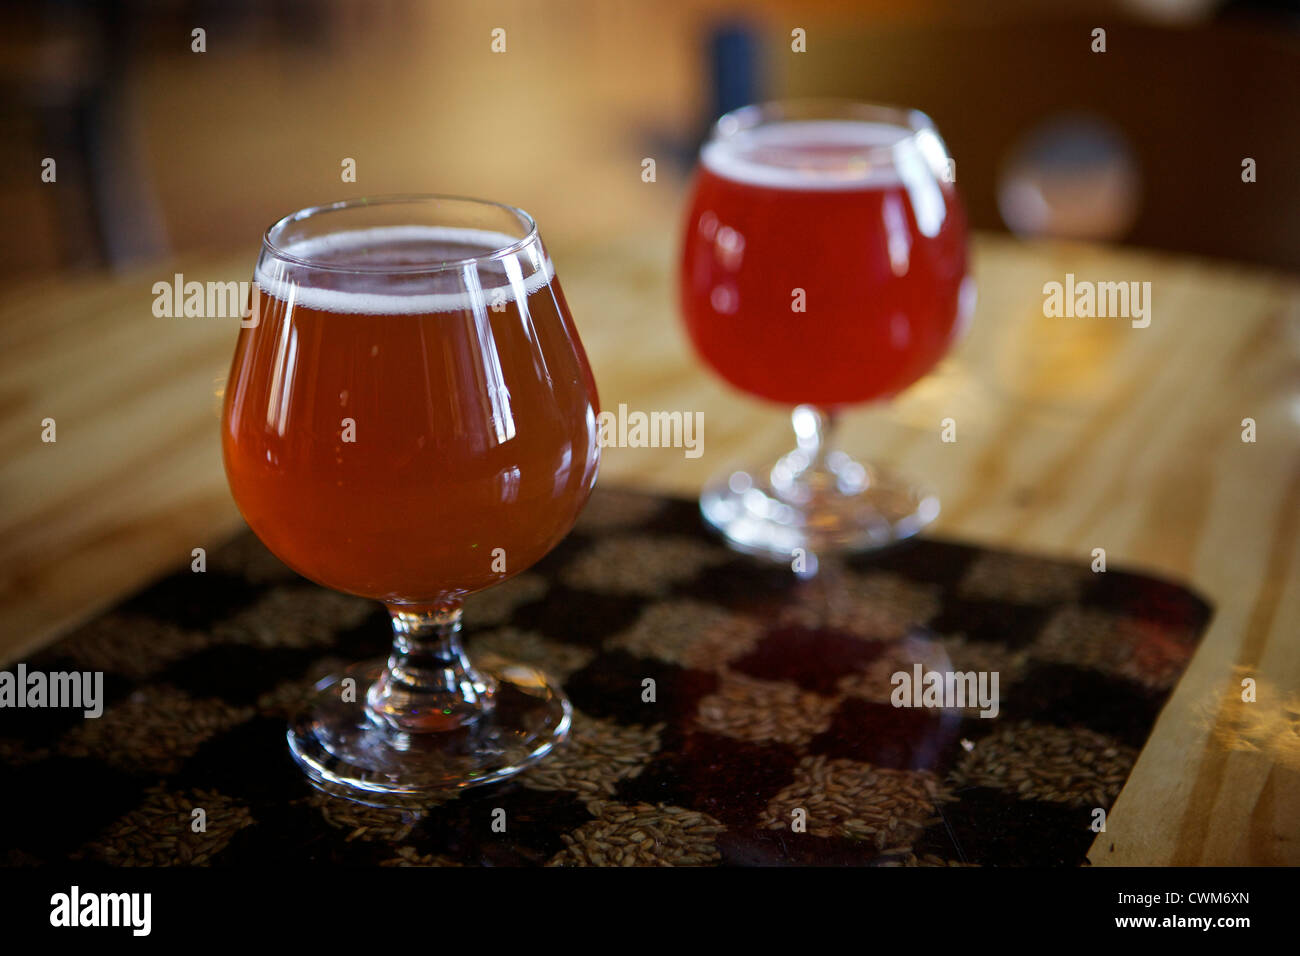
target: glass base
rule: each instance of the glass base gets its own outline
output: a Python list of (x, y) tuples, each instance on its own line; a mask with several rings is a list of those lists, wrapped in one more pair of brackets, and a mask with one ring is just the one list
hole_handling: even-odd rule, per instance
[(791, 564), (801, 555), (809, 560), (802, 569), (815, 574), (817, 556), (867, 552), (887, 547), (920, 531), (939, 514), (939, 499), (928, 490), (876, 468), (853, 461), (841, 453), (831, 453), (824, 467), (810, 469), (798, 450), (769, 468), (732, 471), (708, 482), (699, 501), (704, 520), (721, 533), (733, 550)]
[[(386, 660), (360, 664), (318, 682), (302, 710), (291, 719), (287, 736), (291, 754), (319, 790), (371, 806), (417, 809), (438, 804), (461, 789), (492, 783), (515, 775), (550, 752), (567, 735), (571, 722), (572, 707), (560, 687), (538, 669), (485, 655), (474, 662), (478, 672), (495, 683), (490, 706), (470, 723), (453, 730), (406, 734), (371, 716), (366, 707), (367, 691), (384, 671)], [(350, 700), (344, 700), (343, 679), (352, 677)]]

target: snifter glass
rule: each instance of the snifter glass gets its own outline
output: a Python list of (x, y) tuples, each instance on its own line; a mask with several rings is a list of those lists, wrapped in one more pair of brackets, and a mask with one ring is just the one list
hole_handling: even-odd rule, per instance
[(388, 659), (361, 664), (321, 680), (288, 729), (291, 753), (318, 788), (362, 802), (390, 806), (424, 806), (444, 793), (512, 776), (550, 751), (569, 729), (571, 708), (559, 685), (536, 668), (487, 656), (468, 658), (460, 639), (463, 598), (526, 570), (557, 544), (572, 527), (595, 482), (599, 458), (596, 387), (557, 279), (532, 219), (519, 209), (475, 199), (425, 196), (352, 201), (308, 209), (286, 217), (267, 229), (256, 268), (253, 321), (240, 332), (225, 398), (222, 448), (231, 491), (250, 528), (288, 567), (326, 587), (384, 602), (391, 616), (394, 642)]
[(774, 462), (726, 471), (707, 484), (699, 500), (703, 515), (736, 549), (789, 562), (799, 549), (811, 555), (874, 549), (916, 533), (939, 513), (934, 493), (873, 463), (859, 462), (834, 446), (830, 429), (843, 410), (866, 402), (888, 399), (928, 372), (948, 350), (972, 310), (975, 289), (967, 274), (966, 220), (953, 183), (955, 169), (933, 124), (918, 111), (835, 101), (791, 101), (749, 106), (721, 117), (701, 152), (684, 233), (680, 280), (681, 308), (696, 352), (729, 383), (750, 395), (793, 408), (796, 447)]

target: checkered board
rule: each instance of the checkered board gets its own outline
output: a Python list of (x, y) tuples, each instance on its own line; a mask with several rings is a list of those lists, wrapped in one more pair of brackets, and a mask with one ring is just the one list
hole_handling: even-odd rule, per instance
[[(345, 663), (387, 653), (388, 616), (377, 604), (323, 590), (288, 571), (247, 532), (210, 556), (206, 573), (178, 572), (98, 618), (28, 664), (29, 670), (104, 670), (106, 705), (100, 719), (54, 710), (0, 710), (0, 863), (21, 866), (72, 860), (115, 865), (228, 865), (318, 863), (373, 865), (1076, 865), (1084, 862), (1098, 809), (1109, 810), (1210, 617), (1206, 603), (1182, 587), (1146, 577), (924, 538), (801, 580), (788, 569), (735, 555), (706, 533), (691, 502), (599, 489), (572, 534), (537, 567), (466, 602), (469, 653), (491, 650), (539, 665), (561, 679), (576, 711), (569, 740), (537, 766), (509, 783), (474, 790), (422, 812), (370, 808), (316, 793), (290, 759), (284, 742), (285, 716), (314, 681)], [(999, 710), (894, 707), (892, 674), (924, 670), (998, 673)], [(194, 808), (203, 808), (207, 828), (194, 832)]]

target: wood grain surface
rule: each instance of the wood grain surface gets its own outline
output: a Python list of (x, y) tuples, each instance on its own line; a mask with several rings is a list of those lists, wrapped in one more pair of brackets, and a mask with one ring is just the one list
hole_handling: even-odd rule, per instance
[[(847, 414), (839, 436), (846, 449), (925, 478), (941, 493), (940, 535), (1088, 562), (1093, 548), (1106, 548), (1108, 564), (1156, 573), (1196, 588), (1216, 608), (1210, 629), (1091, 851), (1095, 864), (1300, 864), (1300, 461), (1300, 282), (1276, 274), (1183, 258), (1088, 245), (1032, 244), (979, 235), (974, 249), (980, 299), (969, 333), (937, 371), (890, 405)], [(101, 275), (9, 287), (0, 303), (0, 660), (16, 661), (160, 574), (188, 564), (193, 547), (213, 548), (240, 526), (219, 459), (218, 410), (238, 321), (154, 318), (151, 285), (179, 271), (198, 281), (248, 279), (255, 249), (200, 256), (119, 276)], [(792, 443), (785, 412), (730, 391), (692, 357), (675, 311), (675, 235), (668, 215), (641, 234), (583, 245), (549, 240), (556, 266), (595, 370), (604, 409), (703, 411), (705, 453), (696, 460), (673, 448), (606, 450), (601, 482), (690, 495), (728, 461), (770, 459)], [(1151, 281), (1154, 319), (1142, 330), (1121, 319), (1044, 318), (1042, 285), (1069, 272), (1083, 279)], [(57, 443), (41, 442), (41, 421), (57, 421)], [(1257, 681), (1257, 701), (1240, 701), (1243, 677)], [(1257, 421), (1257, 442), (1242, 442), (1242, 419)], [(939, 440), (944, 418), (956, 421), (957, 441)]]

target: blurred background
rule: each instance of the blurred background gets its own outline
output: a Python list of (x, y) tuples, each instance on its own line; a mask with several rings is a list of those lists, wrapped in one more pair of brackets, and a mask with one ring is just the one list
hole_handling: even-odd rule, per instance
[[(1300, 123), (1300, 15), (1282, 0), (1140, 0), (955, 3), (920, 0), (611, 3), (598, 0), (495, 0), (471, 4), (382, 0), (258, 0), (111, 2), (37, 0), (7, 11), (0, 51), (0, 199), (13, 226), (0, 233), (0, 283), (104, 266), (116, 269), (174, 253), (250, 247), (272, 220), (303, 206), (361, 195), (397, 192), (441, 192), (492, 197), (533, 211), (551, 243), (675, 227), (694, 152), (711, 119), (725, 109), (766, 97), (831, 95), (916, 106), (932, 114), (956, 159), (958, 180), (976, 228), (1127, 243), (1290, 269), (1300, 268)], [(1241, 181), (1245, 158), (1254, 159), (1262, 190)], [(41, 181), (44, 158), (55, 158), (59, 189)], [(645, 157), (656, 159), (657, 189), (640, 178)], [(356, 183), (340, 179), (344, 159), (356, 161)], [(495, 28), (505, 29), (505, 53), (491, 52)], [(791, 50), (795, 29), (803, 30), (806, 53)], [(194, 29), (203, 29), (206, 52), (194, 52)], [(1105, 53), (1094, 52), (1096, 28), (1105, 29)]]

